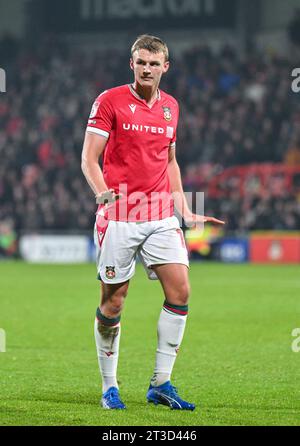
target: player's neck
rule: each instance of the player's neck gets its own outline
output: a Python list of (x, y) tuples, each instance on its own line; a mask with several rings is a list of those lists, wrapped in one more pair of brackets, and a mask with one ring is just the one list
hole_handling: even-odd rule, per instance
[(158, 89), (157, 87), (151, 88), (152, 87), (146, 88), (144, 88), (139, 84), (135, 81), (132, 85), (133, 88), (140, 97), (140, 98), (145, 100), (148, 105), (150, 105), (154, 103), (158, 97)]

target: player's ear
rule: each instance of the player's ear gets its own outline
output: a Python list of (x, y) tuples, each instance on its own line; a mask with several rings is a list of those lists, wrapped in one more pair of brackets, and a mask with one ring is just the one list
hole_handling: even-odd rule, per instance
[(131, 70), (134, 70), (133, 60), (134, 59), (130, 58), (130, 66)]
[(163, 74), (164, 73), (166, 73), (168, 71), (169, 67), (169, 61), (166, 61), (164, 64)]

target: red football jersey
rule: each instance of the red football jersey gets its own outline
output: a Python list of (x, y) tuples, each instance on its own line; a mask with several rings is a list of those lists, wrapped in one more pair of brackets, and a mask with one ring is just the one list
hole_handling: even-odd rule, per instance
[(131, 85), (125, 85), (107, 90), (98, 96), (93, 105), (87, 127), (87, 131), (96, 133), (108, 138), (103, 157), (103, 171), (104, 179), (108, 187), (123, 195), (121, 199), (107, 207), (106, 215), (108, 219), (124, 221), (142, 221), (159, 220), (173, 215), (174, 208), (167, 171), (168, 161), (168, 152), (170, 147), (175, 148), (176, 133), (179, 111), (178, 103), (173, 97), (158, 89), (158, 96), (151, 109), (147, 104), (136, 92)]

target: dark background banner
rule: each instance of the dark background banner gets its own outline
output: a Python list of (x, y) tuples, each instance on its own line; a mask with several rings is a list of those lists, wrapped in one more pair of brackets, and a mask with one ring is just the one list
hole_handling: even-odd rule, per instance
[[(172, 29), (180, 27), (224, 28), (234, 28), (236, 21), (236, 0), (135, 0), (134, 2), (126, 0), (64, 0), (62, 9), (62, 1), (54, 0), (50, 2), (44, 0), (44, 4), (41, 12), (43, 17), (44, 26), (48, 31), (63, 32), (94, 32), (106, 30), (124, 30), (142, 28), (146, 26), (152, 29)], [(42, 5), (39, 0), (39, 7)]]

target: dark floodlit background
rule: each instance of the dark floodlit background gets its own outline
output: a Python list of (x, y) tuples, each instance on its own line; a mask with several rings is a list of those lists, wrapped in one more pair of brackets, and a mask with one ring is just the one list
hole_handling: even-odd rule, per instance
[(0, 68), (5, 69), (6, 78), (0, 94), (0, 257), (21, 257), (33, 261), (71, 261), (93, 260), (92, 233), (96, 208), (93, 195), (81, 173), (80, 158), (86, 123), (94, 99), (102, 90), (133, 81), (129, 66), (130, 46), (137, 35), (145, 32), (157, 35), (166, 40), (170, 50), (171, 66), (160, 87), (177, 98), (181, 107), (177, 146), (177, 158), (181, 168), (185, 191), (205, 193), (205, 213), (228, 221), (225, 230), (207, 227), (204, 232), (186, 231), (186, 238), (192, 257), (216, 259), (233, 262), (247, 261), (300, 262), (300, 240), (298, 232), (300, 225), (300, 92), (294, 91), (290, 85), (300, 86), (292, 75), (293, 68), (300, 67), (300, 14), (297, 0), (225, 0), (77, 0), (53, 1), (0, 0)]

